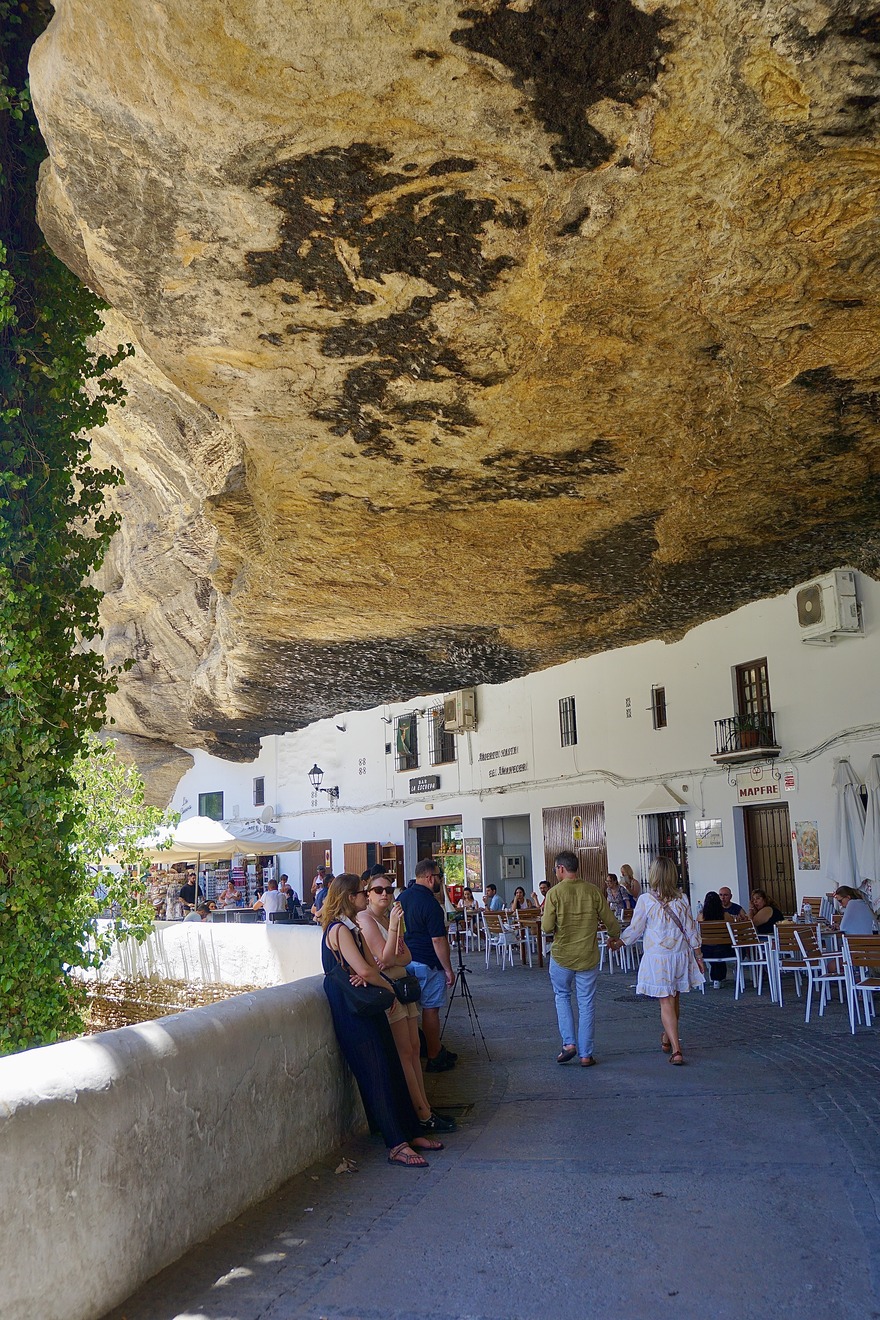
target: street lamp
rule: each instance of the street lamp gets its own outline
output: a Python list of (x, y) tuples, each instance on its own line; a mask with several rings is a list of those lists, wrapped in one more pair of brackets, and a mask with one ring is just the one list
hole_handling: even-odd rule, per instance
[(314, 791), (327, 793), (333, 799), (338, 799), (339, 795), (339, 790), (338, 786), (327, 788), (322, 788), (322, 782), (324, 774), (323, 770), (315, 763), (308, 773), (308, 777)]

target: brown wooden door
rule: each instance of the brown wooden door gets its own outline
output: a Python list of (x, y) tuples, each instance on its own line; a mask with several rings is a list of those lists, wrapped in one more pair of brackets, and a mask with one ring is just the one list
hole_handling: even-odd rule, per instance
[(774, 904), (788, 917), (796, 910), (796, 891), (790, 834), (789, 811), (787, 804), (744, 807), (746, 847), (749, 889), (757, 888), (763, 890), (770, 902)]
[(326, 856), (330, 854), (332, 867), (332, 840), (304, 840), (302, 844), (303, 900), (306, 907), (310, 908), (312, 903), (311, 890), (311, 885), (318, 867), (327, 865)]
[[(554, 880), (554, 861), (557, 854), (564, 850), (574, 851), (579, 861), (579, 874), (585, 879), (595, 884), (604, 891), (607, 875), (607, 857), (604, 802), (543, 809), (543, 822), (545, 877), (552, 884)], [(576, 817), (581, 821), (578, 831)], [(579, 831), (581, 838), (574, 837)]]
[(739, 716), (760, 716), (770, 711), (769, 682), (766, 658), (736, 667), (737, 712)]

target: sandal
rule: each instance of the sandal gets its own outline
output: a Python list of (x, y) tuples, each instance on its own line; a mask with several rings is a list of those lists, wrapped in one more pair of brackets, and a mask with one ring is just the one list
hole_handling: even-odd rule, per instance
[(577, 1049), (575, 1045), (571, 1045), (563, 1048), (556, 1060), (558, 1064), (564, 1064), (569, 1062), (577, 1055)]
[(681, 1066), (685, 1063), (682, 1052), (679, 1050), (674, 1052), (670, 1055), (669, 1062), (676, 1066)]
[(664, 1031), (661, 1035), (661, 1048), (664, 1053), (670, 1053), (672, 1047), (667, 1033)]
[(387, 1163), (408, 1167), (424, 1168), (429, 1167), (428, 1162), (411, 1148), (405, 1141), (388, 1152)]
[(429, 1151), (440, 1151), (444, 1149), (444, 1145), (441, 1141), (423, 1137), (415, 1137), (409, 1144), (414, 1150)]

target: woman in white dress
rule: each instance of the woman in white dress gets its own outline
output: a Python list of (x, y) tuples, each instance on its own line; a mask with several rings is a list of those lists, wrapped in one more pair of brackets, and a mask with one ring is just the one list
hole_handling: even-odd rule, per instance
[(661, 1048), (670, 1055), (670, 1062), (678, 1066), (684, 1063), (679, 1033), (680, 994), (704, 984), (704, 966), (700, 952), (701, 936), (687, 900), (678, 887), (678, 877), (674, 863), (668, 858), (654, 860), (649, 872), (648, 882), (650, 891), (639, 896), (629, 927), (623, 931), (620, 940), (609, 942), (613, 949), (643, 939), (644, 952), (638, 971), (637, 993), (659, 998), (662, 1027)]

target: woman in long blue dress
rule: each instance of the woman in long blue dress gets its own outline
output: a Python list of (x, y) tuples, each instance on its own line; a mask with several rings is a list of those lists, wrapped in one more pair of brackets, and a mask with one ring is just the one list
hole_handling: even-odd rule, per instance
[(322, 965), (325, 972), (324, 989), (328, 999), (336, 1035), (344, 1057), (355, 1077), (371, 1129), (380, 1130), (388, 1149), (388, 1162), (408, 1167), (427, 1167), (427, 1162), (419, 1150), (442, 1150), (442, 1143), (420, 1135), (420, 1123), (412, 1104), (398, 1054), (385, 1013), (368, 1017), (357, 1016), (347, 1007), (342, 991), (328, 974), (339, 952), (349, 970), (353, 984), (371, 984), (388, 988), (356, 923), (356, 916), (367, 907), (367, 891), (364, 882), (355, 874), (346, 873), (334, 878), (320, 912), (324, 932), (322, 942)]

